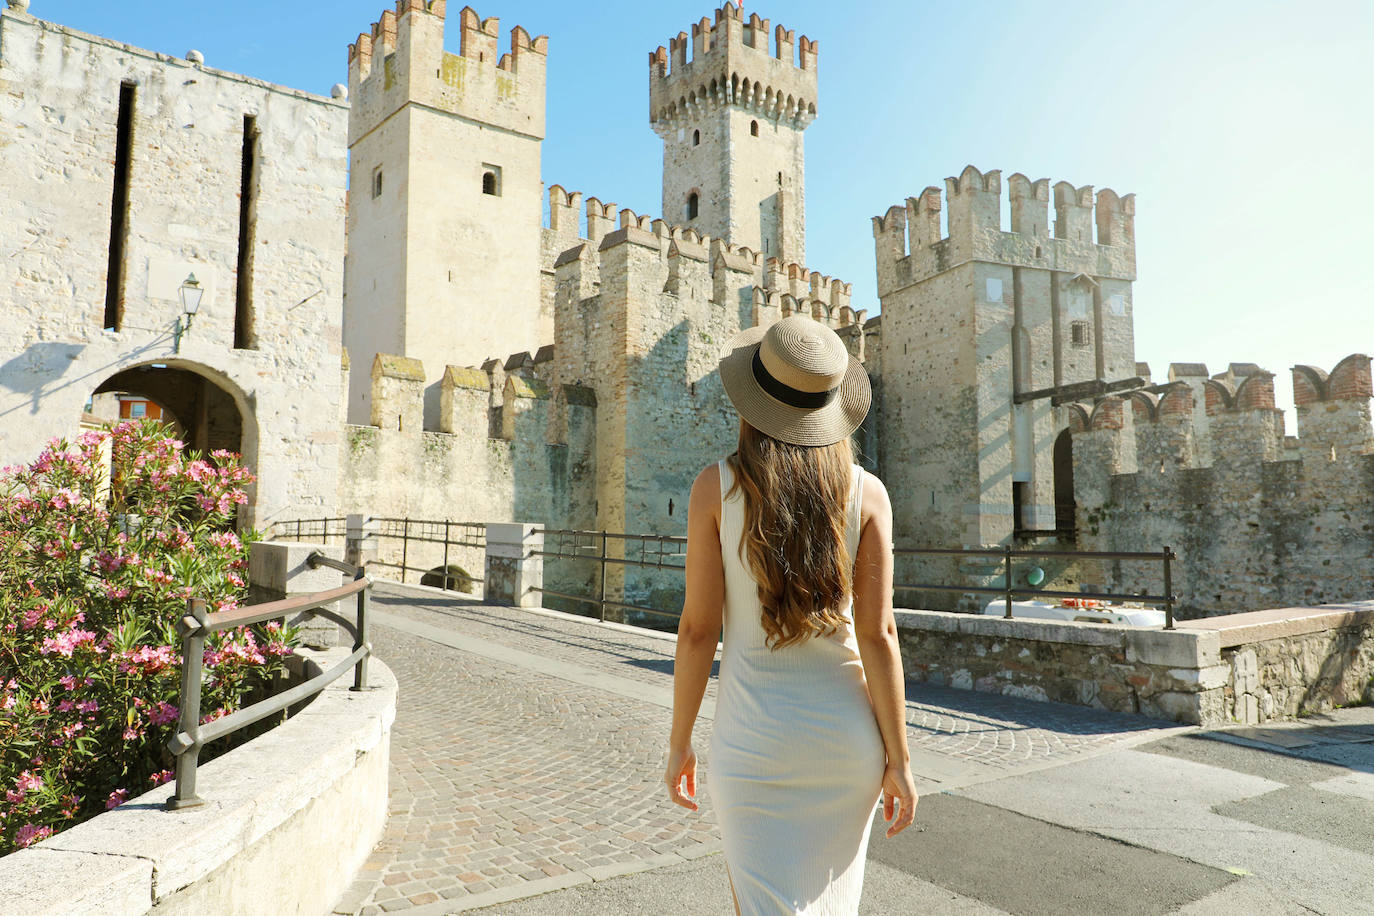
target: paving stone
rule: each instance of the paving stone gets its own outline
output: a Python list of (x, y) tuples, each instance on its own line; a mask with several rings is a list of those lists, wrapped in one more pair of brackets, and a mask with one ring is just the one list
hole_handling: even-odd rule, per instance
[[(373, 601), (390, 615), (607, 675), (617, 689), (604, 689), (453, 648), (386, 625), (373, 628), (373, 647), (401, 682), (391, 749), (391, 820), (359, 881), (372, 880), (371, 893), (349, 893), (355, 913), (393, 912), (427, 901), (448, 900), (608, 866), (626, 867), (661, 854), (695, 857), (718, 848), (719, 835), (706, 793), (700, 815), (689, 815), (667, 803), (660, 780), (670, 714), (664, 707), (625, 693), (627, 681), (670, 688), (674, 643), (660, 638), (523, 610), (484, 606), (380, 582)], [(1137, 717), (957, 690), (908, 685), (907, 718), (912, 749), (1007, 770), (1066, 757), (1119, 743), (1124, 733), (1157, 729), (1161, 724)], [(711, 721), (700, 719), (694, 744), (706, 767)], [(714, 677), (706, 694), (714, 701)]]

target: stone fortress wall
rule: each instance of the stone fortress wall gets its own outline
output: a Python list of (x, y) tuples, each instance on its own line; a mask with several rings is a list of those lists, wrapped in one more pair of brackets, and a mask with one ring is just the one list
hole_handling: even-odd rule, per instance
[[(881, 317), (853, 308), (850, 285), (805, 267), (802, 134), (816, 114), (818, 44), (728, 5), (650, 54), (650, 122), (664, 140), (664, 219), (651, 218), (560, 186), (539, 184), (548, 40), (516, 27), (502, 56), (497, 21), (465, 8), (457, 18), (461, 53), (444, 52), (445, 0), (400, 0), (348, 49), (352, 104), (307, 95), (64, 29), (12, 10), (1, 17), (0, 251), (0, 310), (20, 331), (0, 353), (0, 461), (31, 458), (45, 437), (74, 429), (88, 395), (132, 385), (201, 419), (196, 442), (218, 442), (230, 412), (241, 416), (240, 448), (262, 476), (250, 522), (341, 513), (527, 523), (569, 528), (681, 535), (694, 473), (733, 447), (737, 426), (714, 369), (725, 343), (739, 330), (801, 312), (834, 327), (874, 380), (875, 409), (855, 440), (892, 492), (899, 543), (922, 546), (1003, 545), (1181, 551), (1176, 588), (1190, 612), (1365, 598), (1372, 548), (1368, 359), (1354, 355), (1329, 373), (1297, 367), (1299, 437), (1285, 441), (1267, 373), (1238, 363), (1219, 376), (1181, 362), (1158, 384), (1134, 357), (1134, 196), (1015, 174), (1004, 181), (1012, 217), (1001, 225), (1002, 173), (968, 168), (873, 220)], [(121, 97), (135, 94), (121, 281), (109, 270)], [(1133, 570), (1046, 563), (1053, 578), (1154, 590)], [(176, 285), (192, 270), (205, 286), (204, 307), (184, 334)], [(611, 583), (633, 599), (663, 582), (634, 574)], [(991, 580), (986, 569), (971, 565), (936, 571), (952, 581)], [(345, 143), (354, 169), (344, 223)], [(680, 198), (698, 193), (695, 217)]]
[[(331, 511), (335, 502), (340, 426), (339, 374), (348, 106), (341, 98), (323, 98), (66, 28), (13, 8), (0, 11), (0, 315), (9, 331), (0, 340), (0, 465), (33, 461), (49, 438), (76, 434), (89, 398), (104, 391), (132, 391), (174, 408), (192, 447), (240, 450), (260, 476), (243, 521), (250, 525)], [(202, 293), (198, 312), (187, 326), (178, 290), (193, 275)]]
[[(1170, 372), (1173, 383), (1162, 395), (1140, 393), (1074, 406), (1072, 416), (1081, 549), (1121, 551), (1156, 550), (1167, 544), (1180, 552), (1173, 578), (1185, 615), (1208, 615), (1248, 608), (1302, 607), (1354, 600), (1366, 596), (1374, 576), (1374, 430), (1371, 426), (1370, 397), (1374, 395), (1369, 356), (1357, 354), (1340, 361), (1329, 373), (1305, 364), (1292, 368), (1298, 436), (1284, 437), (1282, 412), (1275, 409), (1273, 375), (1250, 365), (1238, 365), (1210, 379), (1189, 365)], [(1083, 572), (1131, 592), (1153, 588), (1140, 563)]]

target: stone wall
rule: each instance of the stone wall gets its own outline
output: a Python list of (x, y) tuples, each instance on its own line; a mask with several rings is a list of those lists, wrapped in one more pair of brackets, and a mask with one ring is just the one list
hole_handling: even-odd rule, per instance
[[(0, 319), (13, 331), (0, 340), (0, 464), (31, 461), (50, 437), (76, 434), (84, 406), (99, 387), (167, 369), (196, 385), (213, 384), (220, 401), (231, 400), (241, 417), (242, 435), (233, 445), (259, 476), (246, 522), (332, 512), (337, 475), (339, 380), (347, 105), (343, 101), (322, 98), (61, 27), (12, 10), (0, 11), (0, 252)], [(123, 286), (109, 269), (115, 208), (115, 164), (121, 94), (130, 101), (127, 218), (122, 236)], [(240, 243), (245, 139), (256, 152), (249, 201), (250, 229)], [(200, 309), (187, 330), (178, 289), (191, 273), (204, 291)], [(107, 299), (119, 308), (107, 316)]]
[[(374, 357), (371, 384), (374, 425), (345, 427), (339, 499), (340, 512), (383, 517), (480, 522), (530, 522), (557, 528), (592, 527), (591, 509), (595, 482), (596, 400), (589, 391), (571, 386), (560, 391), (562, 425), (555, 440), (550, 416), (553, 399), (548, 383), (536, 376), (503, 373), (499, 387), (495, 383), (496, 365), (490, 371), (447, 366), (441, 378), (441, 413), (439, 430), (425, 430), (420, 423), (427, 372), (414, 360), (382, 354)], [(418, 542), (410, 544), (407, 565), (427, 570), (442, 565), (443, 546)], [(481, 576), (480, 551), (450, 552), (450, 559), (475, 576)], [(379, 559), (398, 564), (402, 544), (395, 538), (381, 537)]]
[[(1329, 374), (1308, 365), (1293, 369), (1299, 436), (1285, 439), (1281, 414), (1274, 406), (1272, 375), (1256, 369), (1209, 378), (1203, 387), (1205, 424), (1197, 422), (1196, 388), (1180, 380), (1159, 397), (1147, 394), (1105, 399), (1079, 421), (1073, 444), (1081, 548), (1093, 550), (1156, 551), (1168, 544), (1179, 552), (1173, 580), (1183, 616), (1218, 614), (1235, 607), (1306, 606), (1367, 598), (1374, 575), (1374, 435), (1370, 414), (1371, 374), (1369, 357), (1357, 354), (1340, 362)], [(1084, 577), (1124, 591), (1158, 593), (1158, 565), (1120, 562), (1084, 571)]]
[(1036, 621), (934, 611), (898, 610), (896, 616), (906, 677), (944, 686), (1128, 712), (1212, 728), (1289, 719), (1341, 705), (1374, 701), (1374, 601), (1333, 607), (1291, 608), (1218, 616), (1179, 626), (1175, 630), (1124, 628), (1104, 624)]
[(908, 678), (944, 686), (1142, 714), (1193, 724), (1217, 725), (1223, 720), (1223, 691), (1228, 679), (1215, 632), (1144, 630), (1074, 622), (1055, 623), (936, 611), (900, 610), (897, 615), (904, 670)]

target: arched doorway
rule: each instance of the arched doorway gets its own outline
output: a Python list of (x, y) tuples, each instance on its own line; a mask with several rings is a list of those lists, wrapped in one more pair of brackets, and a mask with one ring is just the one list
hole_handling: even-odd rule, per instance
[[(88, 408), (96, 416), (83, 416), (82, 425), (119, 421), (121, 412), (135, 413), (134, 405), (143, 402), (145, 416), (155, 404), (162, 415), (156, 419), (171, 423), (187, 449), (207, 454), (220, 448), (240, 455), (245, 466), (259, 475), (259, 436), (252, 402), (227, 376), (208, 367), (190, 361), (169, 361), (128, 366), (105, 379), (92, 392)], [(261, 478), (247, 488), (248, 504), (239, 507), (239, 526), (241, 530), (256, 526), (258, 519), (258, 496), (262, 483)]]
[(119, 416), (126, 419), (135, 414), (161, 419), (177, 428), (188, 448), (205, 453), (218, 449), (225, 449), (249, 457), (245, 450), (243, 417), (234, 396), (206, 376), (188, 369), (164, 364), (147, 364), (122, 370), (101, 383), (93, 392), (93, 403), (105, 402), (97, 415), (105, 419), (112, 410), (111, 398), (119, 404)]
[(1076, 536), (1076, 500), (1074, 490), (1072, 435), (1070, 430), (1066, 428), (1060, 432), (1054, 443), (1053, 456), (1056, 532), (1061, 538), (1072, 539)]

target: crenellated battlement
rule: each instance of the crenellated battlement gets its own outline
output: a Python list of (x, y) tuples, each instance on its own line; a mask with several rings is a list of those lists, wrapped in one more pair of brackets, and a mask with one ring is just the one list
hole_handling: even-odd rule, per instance
[(753, 13), (746, 20), (740, 7), (728, 3), (716, 11), (714, 23), (705, 16), (692, 26), (690, 36), (684, 31), (650, 54), (650, 121), (661, 137), (712, 109), (723, 106), (737, 106), (774, 120), (804, 129), (816, 115), (819, 42), (779, 25), (772, 30), (770, 43), (769, 21)]
[[(1091, 405), (1071, 404), (1069, 418), (1077, 449), (1080, 442), (1093, 457), (1105, 459), (1107, 474), (1136, 474), (1137, 486), (1169, 487), (1179, 471), (1210, 467), (1225, 480), (1239, 474), (1253, 477), (1264, 463), (1288, 461), (1314, 462), (1305, 473), (1327, 468), (1336, 461), (1374, 455), (1374, 427), (1371, 423), (1370, 399), (1374, 394), (1370, 357), (1358, 353), (1342, 360), (1329, 374), (1313, 366), (1299, 365), (1292, 369), (1299, 435), (1284, 438), (1282, 412), (1275, 407), (1274, 374), (1252, 364), (1234, 363), (1226, 370), (1202, 382), (1206, 423), (1198, 424), (1196, 387), (1188, 383), (1198, 375), (1194, 364), (1176, 364), (1170, 373), (1178, 377), (1158, 394), (1139, 392), (1103, 398)], [(1123, 456), (1136, 454), (1135, 470), (1127, 466)]]
[(1051, 187), (1048, 179), (1031, 180), (1018, 172), (1007, 179), (1011, 216), (1010, 230), (1001, 226), (1001, 171), (981, 172), (970, 164), (956, 177), (946, 178), (944, 191), (932, 186), (873, 220), (880, 296), (925, 279), (961, 263), (975, 260), (1127, 280), (1135, 279), (1134, 194), (1120, 195), (1108, 188), (1094, 194), (1092, 186), (1077, 187), (1062, 181), (1053, 186), (1055, 217), (1051, 235), (1049, 216)]
[(460, 54), (450, 54), (443, 47), (447, 0), (396, 0), (395, 9), (385, 9), (378, 20), (348, 48), (349, 88), (355, 115), (350, 122), (350, 145), (408, 102), (417, 102), (537, 138), (544, 134), (544, 105), (548, 36), (533, 37), (520, 25), (510, 31), (509, 51), (499, 52), (499, 18), (482, 19), (471, 7), (464, 7), (459, 16)]
[[(747, 288), (752, 299), (755, 321), (774, 320), (793, 314), (807, 314), (835, 328), (864, 323), (867, 313), (851, 309), (852, 284), (776, 257), (769, 258), (747, 246), (738, 246), (684, 227), (591, 197), (584, 199), (582, 193), (554, 185), (548, 189), (548, 219), (543, 231), (560, 245), (553, 269), (575, 264), (584, 298), (604, 282), (604, 254), (622, 244), (635, 244), (655, 251), (665, 290), (680, 294), (684, 274), (702, 270), (703, 288), (709, 289), (711, 300), (720, 303), (738, 296), (739, 290)], [(585, 222), (579, 222), (579, 207), (585, 211)], [(698, 262), (701, 268), (688, 266), (683, 262)], [(597, 277), (589, 286), (585, 278)]]

